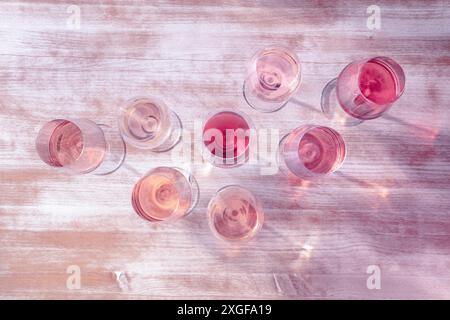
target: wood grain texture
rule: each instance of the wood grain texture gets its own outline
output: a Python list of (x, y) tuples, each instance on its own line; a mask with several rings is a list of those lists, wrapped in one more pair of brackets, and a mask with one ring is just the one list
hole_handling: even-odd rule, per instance
[[(111, 1), (77, 0), (72, 2), (81, 7), (81, 28), (73, 31), (66, 26), (68, 3), (57, 1), (1, 1), (0, 13), (0, 298), (146, 299), (187, 298), (192, 299), (235, 298), (312, 299), (343, 298), (407, 299), (422, 298), (450, 299), (450, 28), (450, 1), (229, 1)], [(192, 167), (201, 189), (201, 199), (193, 214), (171, 225), (154, 225), (139, 219), (130, 206), (131, 188), (140, 175), (160, 164), (171, 164), (170, 154), (156, 155), (129, 147), (125, 165), (109, 176), (65, 176), (42, 164), (34, 149), (34, 139), (42, 123), (60, 117), (86, 117), (98, 122), (115, 125), (118, 106), (129, 98), (141, 94), (159, 96), (180, 115), (185, 128), (193, 129), (195, 121), (216, 108), (231, 107), (248, 113), (258, 128), (280, 128), (282, 133), (306, 123), (328, 124), (340, 131), (348, 143), (349, 153), (343, 168), (332, 177), (308, 184), (298, 184), (279, 175), (261, 177), (258, 166), (247, 165), (239, 168), (210, 170), (199, 162)], [(407, 78), (405, 94), (386, 116), (356, 127), (340, 128), (326, 120), (318, 111), (322, 87), (351, 60), (374, 55), (392, 56), (404, 67)], [(273, 45), (287, 46), (297, 53), (303, 65), (303, 81), (298, 95), (283, 109), (271, 115), (259, 113), (246, 106), (241, 94), (246, 62), (258, 48)], [(250, 188), (264, 204), (267, 221), (255, 242), (241, 248), (225, 247), (210, 234), (206, 218), (206, 204), (217, 189), (232, 182)], [(367, 7), (373, 3), (381, 7), (382, 30), (372, 31), (366, 27)], [(382, 273), (381, 290), (369, 290), (366, 286), (368, 265), (379, 265)], [(66, 286), (67, 266), (78, 265), (81, 269), (81, 289), (71, 291)], [(118, 281), (115, 272), (123, 272)]]

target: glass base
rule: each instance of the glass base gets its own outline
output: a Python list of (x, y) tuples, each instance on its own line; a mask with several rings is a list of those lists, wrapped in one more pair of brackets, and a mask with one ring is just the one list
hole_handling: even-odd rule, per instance
[(232, 158), (224, 158), (213, 154), (203, 142), (201, 152), (203, 162), (209, 163), (215, 167), (220, 168), (234, 168), (239, 167), (247, 163), (250, 157), (249, 153), (249, 149), (247, 149), (240, 155), (236, 157)]
[(336, 94), (336, 90), (337, 78), (334, 78), (325, 86), (322, 93), (321, 102), (321, 108), (323, 113), (326, 117), (334, 122), (338, 125), (347, 126), (355, 126), (361, 124), (363, 120), (355, 118), (350, 115), (344, 111), (340, 105)]
[(248, 105), (254, 109), (261, 112), (268, 113), (274, 112), (279, 110), (285, 106), (288, 102), (289, 100), (281, 102), (276, 102), (264, 101), (251, 94), (251, 90), (247, 85), (247, 81), (244, 81), (243, 86), (243, 90), (242, 88), (244, 98)]
[(159, 146), (150, 150), (153, 152), (165, 152), (170, 150), (176, 146), (181, 140), (182, 136), (182, 123), (180, 119), (176, 113), (172, 111), (170, 111), (171, 122), (172, 126), (171, 134), (165, 142)]
[(220, 157), (217, 157), (209, 152), (206, 147), (202, 150), (203, 154), (202, 155), (203, 159), (215, 167), (222, 168), (234, 168), (239, 167), (243, 165), (248, 162), (248, 156), (246, 155), (245, 154), (237, 158), (228, 159)]
[(126, 155), (126, 146), (118, 130), (115, 129), (107, 125), (99, 124), (99, 126), (102, 130), (104, 134), (107, 145), (107, 149), (102, 163), (95, 170), (92, 174), (99, 175), (104, 175), (112, 173), (118, 169), (123, 163)]

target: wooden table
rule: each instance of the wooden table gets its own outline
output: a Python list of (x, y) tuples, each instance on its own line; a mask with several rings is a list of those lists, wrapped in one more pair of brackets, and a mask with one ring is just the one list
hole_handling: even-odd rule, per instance
[[(450, 1), (317, 1), (191, 1), (107, 1), (77, 0), (81, 21), (77, 29), (77, 8), (55, 1), (3, 1), (0, 5), (0, 178), (0, 298), (24, 298), (67, 299), (256, 298), (285, 299), (370, 298), (380, 299), (403, 298), (450, 298), (450, 90)], [(173, 224), (155, 225), (141, 220), (130, 206), (130, 191), (137, 178), (156, 165), (172, 165), (170, 153), (155, 154), (129, 147), (124, 166), (109, 176), (66, 176), (41, 163), (34, 149), (34, 140), (41, 125), (50, 119), (83, 117), (114, 126), (119, 105), (135, 95), (158, 96), (177, 112), (188, 130), (208, 112), (229, 106), (249, 114), (258, 128), (279, 128), (283, 134), (304, 123), (328, 124), (341, 132), (347, 142), (349, 154), (342, 169), (331, 177), (312, 183), (299, 183), (278, 175), (261, 176), (257, 164), (233, 169), (212, 169), (197, 161), (192, 168), (202, 191), (199, 203), (192, 215)], [(375, 55), (391, 56), (403, 66), (407, 77), (405, 94), (386, 116), (354, 127), (341, 127), (329, 122), (319, 111), (322, 87), (352, 60)], [(287, 46), (301, 58), (303, 82), (297, 96), (284, 109), (272, 114), (259, 113), (248, 107), (241, 94), (246, 62), (257, 49), (272, 45)], [(235, 182), (251, 189), (263, 203), (267, 221), (256, 240), (241, 248), (223, 246), (209, 231), (206, 216), (206, 204), (218, 188)], [(370, 30), (367, 25), (372, 3), (381, 9), (381, 30)], [(81, 274), (80, 289), (66, 285), (70, 271), (79, 266)], [(368, 289), (367, 281), (377, 267), (381, 272), (381, 289)]]

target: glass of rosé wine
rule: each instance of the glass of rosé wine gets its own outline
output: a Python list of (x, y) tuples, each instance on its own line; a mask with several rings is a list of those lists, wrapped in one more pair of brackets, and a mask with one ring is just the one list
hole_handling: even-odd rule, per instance
[(247, 189), (237, 185), (229, 185), (218, 190), (208, 204), (207, 214), (210, 228), (215, 236), (220, 239), (230, 242), (238, 243), (245, 242), (253, 238), (258, 233), (262, 226), (264, 221), (264, 214), (261, 206), (257, 198)]
[(345, 143), (341, 135), (337, 132), (329, 127), (313, 125), (305, 125), (295, 129), (281, 139), (279, 147), (279, 153), (278, 157), (279, 165), (282, 171), (291, 173), (303, 180), (312, 180), (332, 173), (339, 169), (343, 163), (346, 155), (346, 148)]
[(118, 131), (106, 125), (97, 124), (90, 120), (86, 119), (56, 119), (45, 124), (39, 131), (35, 144), (37, 152), (42, 161), (53, 167), (62, 169), (66, 172), (73, 174), (81, 174), (92, 173), (100, 175), (111, 173), (118, 169), (123, 162), (126, 152), (125, 145)]
[(379, 117), (390, 108), (400, 97), (403, 93), (405, 88), (405, 75), (403, 70), (397, 62), (390, 58), (381, 56), (352, 62), (344, 68), (337, 78), (330, 81), (325, 87), (322, 94), (321, 105), (323, 113), (330, 119), (336, 120), (340, 124), (348, 126), (360, 124), (362, 121), (374, 119)]
[(151, 170), (135, 184), (132, 193), (132, 205), (136, 213), (144, 219), (151, 222), (174, 221), (191, 213), (197, 203), (199, 196), (199, 190), (198, 185), (194, 177), (182, 169), (171, 167), (158, 167)]
[(243, 87), (243, 94), (246, 101), (252, 108), (262, 112), (273, 112), (282, 108), (298, 90), (301, 82), (301, 70), (299, 60), (295, 53), (286, 48), (276, 47), (266, 48), (257, 52), (252, 58), (248, 66), (247, 75)]
[(119, 119), (119, 128), (125, 142), (138, 148), (147, 149), (153, 152), (163, 152), (172, 149), (181, 139), (182, 124), (177, 114), (167, 107), (164, 102), (156, 98), (136, 97), (126, 102), (124, 106), (120, 108)]

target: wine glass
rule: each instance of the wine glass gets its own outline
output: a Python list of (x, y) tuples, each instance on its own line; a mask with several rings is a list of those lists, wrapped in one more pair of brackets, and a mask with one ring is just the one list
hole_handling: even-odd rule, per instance
[(211, 162), (214, 166), (226, 168), (239, 166), (247, 162), (250, 156), (250, 151), (251, 141), (254, 135), (254, 127), (250, 118), (244, 113), (233, 110), (223, 110), (209, 114), (203, 128), (202, 154), (203, 158)]
[(259, 231), (263, 225), (264, 215), (261, 205), (255, 196), (247, 189), (237, 185), (230, 185), (220, 189), (212, 198), (208, 205), (207, 214), (210, 227), (214, 235), (220, 239), (231, 242), (244, 242), (253, 238)]
[(163, 152), (172, 149), (181, 139), (181, 135), (182, 125), (180, 120), (176, 113), (169, 109), (164, 102), (155, 98), (136, 97), (126, 102), (124, 106), (120, 109), (119, 120), (119, 126), (123, 139), (129, 144), (142, 149), (148, 149), (154, 152)]
[(312, 180), (332, 173), (340, 168), (344, 161), (346, 154), (346, 148), (345, 143), (341, 135), (337, 132), (329, 127), (313, 125), (305, 125), (295, 129), (281, 139), (279, 147), (279, 164), (283, 172), (290, 172), (301, 179), (308, 180)]
[(35, 144), (38, 155), (46, 164), (56, 168), (61, 168), (70, 173), (75, 174), (84, 174), (92, 172), (99, 175), (111, 173), (118, 169), (123, 162), (126, 152), (125, 145), (118, 131), (106, 125), (101, 124), (97, 124), (90, 120), (86, 119), (55, 119), (45, 124), (39, 131)]
[(405, 86), (405, 75), (403, 70), (397, 62), (390, 58), (381, 56), (362, 60), (355, 61), (346, 66), (337, 78), (330, 81), (325, 87), (322, 94), (321, 105), (323, 113), (330, 119), (336, 120), (341, 124), (349, 126), (359, 124), (363, 121), (378, 118), (392, 106), (400, 97), (403, 94)]
[(246, 101), (251, 107), (262, 112), (273, 112), (282, 108), (297, 91), (300, 85), (301, 79), (301, 72), (300, 63), (296, 54), (288, 49), (279, 47), (267, 48), (257, 52), (252, 58), (248, 67), (247, 76), (244, 82), (243, 89), (243, 94)]
[(153, 222), (170, 221), (174, 221), (192, 212), (197, 203), (199, 196), (199, 190), (198, 185), (194, 177), (181, 169), (170, 167), (158, 167), (151, 170), (135, 184), (132, 194), (132, 204), (134, 209), (137, 214), (146, 220)]

